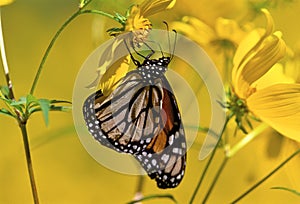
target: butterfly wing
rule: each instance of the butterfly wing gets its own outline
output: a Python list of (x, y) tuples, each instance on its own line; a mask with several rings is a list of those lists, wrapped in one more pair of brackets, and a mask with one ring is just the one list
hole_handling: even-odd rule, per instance
[(84, 116), (89, 132), (103, 145), (119, 152), (130, 153), (137, 159), (151, 178), (156, 180), (158, 187), (163, 188), (174, 188), (179, 184), (184, 174), (186, 162), (186, 144), (184, 131), (177, 103), (167, 79), (163, 76), (157, 79), (152, 83), (145, 81), (137, 71), (131, 71), (125, 77), (122, 82), (109, 96), (105, 97), (100, 91), (88, 97), (84, 104), (83, 109)]
[(95, 111), (95, 101), (100, 98), (104, 97), (102, 92), (103, 91), (99, 90), (97, 92), (90, 95), (85, 101), (83, 107), (83, 111), (84, 119), (88, 128), (89, 131), (92, 136), (103, 145), (111, 149), (113, 149), (119, 152), (120, 150), (112, 145), (111, 142), (108, 141), (107, 138), (100, 129), (99, 121), (96, 116)]
[(162, 107), (163, 113), (167, 116), (165, 124), (161, 132), (153, 138), (151, 142), (145, 149), (145, 150), (138, 154), (134, 154), (134, 156), (140, 163), (152, 179), (155, 179), (159, 188), (173, 188), (177, 186), (181, 181), (184, 175), (186, 163), (186, 143), (184, 130), (181, 119), (180, 113), (178, 108), (177, 103), (171, 88), (166, 78), (162, 76), (163, 92)]
[[(113, 146), (115, 150), (133, 154), (139, 152), (147, 146), (151, 142), (153, 137), (158, 134), (163, 129), (165, 117), (160, 117), (162, 116), (160, 107), (162, 102), (162, 88), (160, 84), (154, 85), (144, 81), (137, 71), (130, 71), (125, 77), (122, 82), (109, 96), (105, 97), (103, 95), (97, 94), (93, 103), (92, 102), (93, 96), (88, 97), (84, 104), (83, 109), (84, 116), (89, 132), (102, 144), (110, 148)], [(111, 144), (107, 144), (108, 141)]]

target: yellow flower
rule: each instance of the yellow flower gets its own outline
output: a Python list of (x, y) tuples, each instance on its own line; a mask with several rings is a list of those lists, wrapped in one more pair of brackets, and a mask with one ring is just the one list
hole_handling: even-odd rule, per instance
[[(151, 22), (146, 17), (162, 11), (173, 7), (176, 1), (177, 0), (145, 0), (139, 5), (133, 5), (130, 9), (126, 18), (117, 13), (116, 19), (124, 26), (121, 28), (114, 28), (109, 30), (110, 34), (114, 36), (121, 34), (123, 32), (127, 32), (129, 31), (133, 33), (133, 42), (138, 46), (144, 41), (152, 27)], [(110, 64), (114, 53), (118, 48), (123, 41), (120, 39), (116, 39), (105, 51), (102, 60), (100, 60), (100, 65), (98, 69), (101, 76), (102, 74), (98, 88), (102, 90), (104, 96), (109, 95), (117, 86), (129, 70), (130, 56), (128, 55), (123, 57), (118, 60), (113, 64)]]
[(280, 65), (273, 66), (285, 55), (286, 50), (286, 46), (284, 42), (281, 38), (281, 32), (273, 32), (273, 21), (271, 16), (267, 10), (263, 9), (262, 11), (265, 15), (267, 19), (267, 29), (257, 29), (251, 32), (240, 44), (236, 52), (234, 59), (234, 66), (232, 72), (232, 84), (234, 93), (246, 107), (246, 112), (247, 110), (282, 134), (294, 140), (300, 141), (300, 84), (292, 83), (291, 79), (283, 75), (273, 74), (276, 73), (273, 69), (280, 69)]
[(115, 36), (121, 34), (121, 33), (130, 31), (137, 32), (138, 30), (138, 34), (145, 32), (148, 34), (148, 32), (152, 27), (152, 25), (150, 21), (147, 17), (157, 13), (171, 8), (175, 5), (176, 1), (177, 0), (145, 0), (139, 5), (133, 5), (127, 12), (126, 16), (123, 16), (119, 14), (116, 14), (115, 19), (123, 26), (120, 28), (113, 28), (108, 30), (108, 31), (111, 36)]
[(248, 24), (241, 26), (234, 20), (220, 17), (215, 20), (214, 27), (208, 25), (202, 21), (196, 18), (188, 16), (182, 17), (182, 21), (173, 22), (171, 25), (174, 29), (188, 37), (204, 48), (204, 49), (212, 59), (216, 65), (219, 69), (224, 81), (228, 81), (230, 77), (231, 69), (231, 62), (235, 51), (240, 42), (244, 37), (252, 26)]
[(13, 0), (0, 0), (0, 6), (8, 5), (9, 4), (13, 2)]
[(152, 28), (151, 22), (150, 22), (148, 18), (145, 18), (141, 10), (139, 5), (135, 5), (131, 7), (130, 14), (127, 19), (125, 26), (125, 31), (145, 30), (148, 30)]
[(200, 46), (208, 47), (213, 46), (218, 48), (216, 49), (235, 49), (245, 34), (246, 32), (238, 25), (236, 21), (220, 17), (216, 19), (214, 28), (208, 25), (199, 19), (188, 16), (182, 17), (182, 21), (172, 23), (172, 27), (186, 36), (197, 42)]

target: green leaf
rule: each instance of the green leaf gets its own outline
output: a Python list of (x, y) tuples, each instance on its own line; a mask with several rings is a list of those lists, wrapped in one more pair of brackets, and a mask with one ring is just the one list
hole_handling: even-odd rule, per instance
[(273, 187), (270, 189), (281, 190), (282, 190), (290, 192), (298, 196), (300, 196), (300, 192), (293, 189), (288, 188), (284, 187)]
[(3, 97), (0, 97), (0, 99), (4, 101), (5, 103), (10, 104), (11, 102), (11, 100)]
[(8, 86), (0, 86), (0, 90), (2, 94), (2, 96), (3, 94), (5, 98), (9, 98), (9, 90)]
[(55, 100), (50, 100), (50, 104), (63, 103), (73, 104), (71, 103), (73, 102), (62, 100), (57, 100), (53, 99)]
[(72, 107), (68, 106), (51, 106), (50, 109), (50, 111), (59, 111), (68, 112), (72, 110)]
[(15, 117), (11, 112), (3, 108), (1, 109), (0, 110), (0, 114), (2, 114), (10, 116)]
[(123, 30), (124, 32), (124, 28), (111, 28), (106, 31), (110, 36), (114, 36), (119, 35)]
[(120, 23), (120, 24), (124, 26), (126, 22), (127, 18), (120, 14), (115, 12), (115, 20)]
[(79, 8), (81, 8), (85, 5), (86, 1), (87, 0), (80, 0), (79, 3)]
[(47, 127), (49, 123), (49, 115), (50, 105), (50, 101), (47, 99), (38, 99), (38, 101), (40, 105), (41, 110), (43, 114), (44, 120)]
[(17, 106), (24, 105), (28, 102), (27, 101), (26, 97), (19, 97), (21, 98), (17, 101), (13, 101), (9, 104), (12, 106)]
[(33, 95), (29, 94), (26, 96), (27, 106), (28, 107), (33, 103), (37, 103), (38, 105), (38, 101)]

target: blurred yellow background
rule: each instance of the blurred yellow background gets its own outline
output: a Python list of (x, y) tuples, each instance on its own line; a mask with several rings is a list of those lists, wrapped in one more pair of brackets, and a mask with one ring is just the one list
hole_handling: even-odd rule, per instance
[[(39, 196), (41, 203), (124, 203), (130, 201), (134, 196), (138, 177), (119, 174), (103, 167), (94, 160), (86, 151), (80, 142), (74, 129), (71, 113), (51, 112), (50, 117), (50, 123), (47, 128), (40, 113), (32, 115), (28, 123), (28, 130), (32, 152), (33, 164)], [(78, 2), (74, 0), (20, 0), (2, 8), (3, 29), (8, 61), (14, 86), (15, 95), (19, 97), (25, 95), (29, 92), (35, 73), (43, 55), (51, 39), (57, 30), (70, 15), (78, 9)], [(105, 30), (118, 24), (110, 20), (101, 21), (93, 15), (87, 14), (79, 17), (67, 27), (58, 40), (52, 50), (46, 63), (36, 90), (35, 96), (39, 98), (62, 99), (71, 101), (74, 81), (81, 66), (90, 53), (99, 45), (110, 37), (106, 35)], [(269, 133), (257, 138), (242, 150), (229, 162), (210, 198), (209, 203), (228, 203), (239, 195), (258, 180), (278, 165), (282, 159), (281, 153), (282, 138), (270, 129)], [(0, 203), (33, 203), (26, 165), (21, 133), (15, 120), (0, 114)], [(210, 25), (214, 25), (214, 20), (219, 16), (235, 18), (246, 11), (246, 1), (235, 0), (231, 1), (223, 0), (210, 1), (206, 0), (178, 0), (173, 10), (158, 14), (150, 18), (155, 26), (161, 19), (169, 21), (178, 20), (185, 15), (197, 16)], [(165, 193), (172, 193), (180, 203), (187, 203), (190, 198), (202, 171), (205, 162), (198, 160), (199, 150), (199, 145), (194, 145), (188, 152), (188, 160), (186, 174), (182, 183), (176, 189), (168, 190), (157, 189), (156, 184), (147, 177), (144, 189), (144, 194)], [(286, 171), (281, 170), (239, 203), (300, 203), (300, 198), (288, 192), (269, 189), (275, 186), (295, 187), (289, 180)], [(295, 1), (270, 10), (275, 22), (276, 28), (283, 32), (284, 39), (290, 46), (299, 43), (300, 28), (297, 22), (300, 18), (300, 1)], [(99, 1), (95, 0), (91, 7), (112, 13), (116, 11), (122, 13), (134, 2), (130, 1)], [(198, 195), (195, 203), (199, 203), (214, 173), (210, 171), (208, 177)], [(223, 153), (219, 153), (211, 170), (218, 168)], [(144, 203), (173, 203), (168, 200), (153, 200)], [(0, 84), (5, 85), (5, 79), (1, 67), (0, 74)]]

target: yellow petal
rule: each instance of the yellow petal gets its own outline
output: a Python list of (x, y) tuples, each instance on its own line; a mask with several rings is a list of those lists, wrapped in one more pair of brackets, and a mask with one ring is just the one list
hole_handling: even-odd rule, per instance
[(98, 88), (102, 90), (104, 96), (106, 96), (110, 94), (119, 84), (120, 83), (122, 78), (127, 74), (129, 67), (130, 57), (129, 55), (119, 59), (111, 66), (109, 68), (105, 73), (101, 79)]
[(143, 17), (142, 13), (141, 15), (141, 10), (139, 5), (135, 5), (131, 7), (130, 14), (127, 19), (125, 27), (125, 31), (128, 31), (147, 30), (151, 29), (152, 26), (150, 21), (149, 20), (149, 19)]
[(268, 124), (276, 130), (282, 134), (294, 140), (300, 141), (300, 84), (276, 84), (261, 90), (259, 90), (251, 95), (247, 100), (247, 105), (250, 111), (262, 120)]
[[(105, 95), (106, 96), (110, 94), (116, 87), (119, 83), (122, 78), (127, 74), (129, 68), (130, 56), (123, 56), (121, 57), (117, 55), (124, 52), (120, 49), (124, 49), (123, 39), (121, 39), (115, 38), (113, 42), (104, 50), (99, 61), (99, 67), (97, 71), (98, 76), (96, 78), (88, 87), (88, 88), (92, 88), (97, 86), (97, 88), (102, 90), (104, 96)], [(119, 59), (114, 62), (112, 61), (115, 59)], [(99, 80), (100, 77), (100, 82)]]
[[(245, 66), (246, 63), (250, 61), (253, 56), (258, 50), (261, 46), (263, 42), (273, 31), (274, 27), (274, 25), (272, 17), (268, 11), (268, 10), (264, 9), (260, 10), (262, 11), (266, 18), (267, 22), (266, 28), (265, 29), (259, 28), (254, 30), (247, 35), (240, 43), (235, 54), (233, 61), (234, 66), (232, 72), (232, 83), (235, 88), (237, 95), (242, 98), (246, 98), (247, 92), (248, 92), (249, 84), (247, 81), (248, 79), (243, 76), (242, 77), (242, 72), (244, 72)], [(258, 76), (257, 74), (256, 79)], [(253, 80), (255, 79), (250, 79)]]
[(273, 35), (269, 36), (262, 41), (259, 46), (255, 45), (257, 48), (251, 51), (253, 52), (247, 56), (249, 57), (243, 59), (243, 61), (237, 66), (235, 65), (232, 72), (232, 82), (235, 88), (235, 90), (238, 96), (245, 99), (249, 93), (249, 88), (251, 84), (267, 73), (272, 66), (276, 63), (285, 55), (286, 47), (285, 43), (281, 38), (280, 33), (274, 33)]
[(219, 17), (216, 21), (215, 29), (218, 37), (222, 39), (226, 39), (231, 41), (235, 43), (236, 44), (238, 44), (244, 34), (244, 33), (240, 28), (236, 21)]
[(251, 86), (254, 87), (258, 90), (265, 88), (269, 86), (274, 85), (280, 83), (291, 83), (289, 84), (295, 83), (295, 80), (291, 77), (285, 74), (285, 71), (282, 64), (278, 63), (277, 63), (263, 76), (255, 82), (255, 83)]
[(183, 33), (187, 36), (201, 45), (208, 45), (211, 41), (215, 39), (216, 37), (214, 30), (209, 26), (202, 21), (196, 18), (188, 16), (184, 16), (182, 19), (182, 22), (173, 22), (170, 26), (179, 32)]
[(0, 0), (0, 6), (7, 5), (13, 2), (13, 0)]
[(146, 17), (162, 11), (168, 9), (172, 8), (175, 5), (176, 1), (177, 0), (145, 0), (141, 3), (140, 7), (141, 11), (141, 15)]
[(274, 27), (274, 23), (271, 15), (270, 14), (266, 9), (262, 9), (262, 11), (265, 16), (267, 21), (266, 28), (264, 29), (260, 28), (256, 29), (249, 33), (241, 43), (238, 48), (236, 52), (236, 54), (234, 58), (234, 64), (239, 65), (249, 55), (257, 48), (266, 37), (272, 34)]
[(261, 9), (261, 11), (265, 16), (267, 21), (266, 28), (265, 36), (267, 36), (271, 34), (273, 32), (274, 28), (274, 23), (273, 19), (271, 15), (267, 9)]

